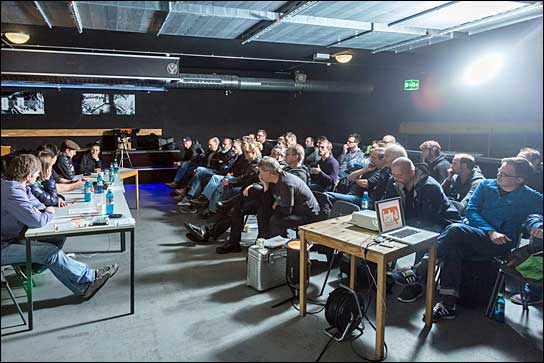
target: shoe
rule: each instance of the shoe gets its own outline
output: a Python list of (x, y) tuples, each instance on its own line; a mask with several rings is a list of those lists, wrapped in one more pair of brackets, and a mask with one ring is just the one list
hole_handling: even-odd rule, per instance
[(185, 196), (186, 192), (186, 188), (178, 188), (180, 189), (175, 189), (175, 193), (178, 195), (183, 196)]
[(448, 305), (442, 302), (438, 302), (433, 308), (432, 316), (432, 320), (433, 322), (437, 322), (441, 320), (452, 320), (456, 318), (456, 308), (455, 304), (453, 305)]
[(200, 243), (203, 242), (207, 242), (207, 240), (203, 240), (199, 237), (195, 235), (192, 233), (186, 233), (185, 236), (190, 240), (194, 242)]
[(204, 195), (200, 194), (197, 199), (192, 199), (190, 202), (192, 206), (202, 208), (207, 208), (209, 204), (209, 202), (207, 198)]
[(208, 241), (209, 237), (210, 237), (207, 228), (204, 226), (199, 226), (194, 224), (188, 223), (184, 223), (185, 226), (188, 232), (193, 235), (200, 239), (200, 241)]
[(182, 205), (178, 207), (178, 209), (179, 213), (184, 214), (194, 214), (198, 213), (198, 209), (192, 207), (188, 205)]
[(173, 182), (165, 183), (167, 186), (173, 189), (174, 189), (178, 188), (178, 184), (174, 181)]
[(112, 264), (95, 269), (95, 279), (105, 275), (109, 273), (109, 277), (112, 277), (117, 272), (119, 268), (119, 264)]
[[(529, 294), (526, 294), (527, 304), (528, 306), (532, 306), (540, 304), (544, 303), (543, 302), (543, 300), (533, 296)], [(519, 305), (523, 305), (522, 300), (521, 294), (514, 294), (510, 299), (510, 301), (514, 304)]]
[(181, 197), (182, 199), (176, 204), (179, 206), (191, 206), (190, 200), (192, 200), (187, 196), (183, 196), (185, 197)]
[(415, 284), (411, 285), (405, 286), (397, 298), (397, 300), (404, 303), (408, 303), (416, 301), (417, 299), (423, 295), (423, 290), (424, 292), (423, 286), (419, 284)]
[(182, 196), (176, 194), (173, 198), (176, 202), (179, 202), (184, 201), (182, 200), (186, 197)]
[(230, 209), (236, 201), (240, 199), (241, 194), (237, 194), (232, 197), (228, 199), (220, 201), (217, 204), (219, 208), (228, 209)]
[(388, 272), (388, 276), (391, 276), (395, 282), (395, 283), (406, 286), (415, 284), (418, 282), (418, 278), (416, 274), (410, 269), (403, 271), (397, 271), (389, 273)]
[(227, 242), (224, 245), (216, 248), (216, 253), (220, 254), (235, 253), (241, 252), (241, 248), (239, 243), (235, 243)]
[(90, 300), (105, 284), (109, 279), (111, 274), (107, 273), (93, 280), (95, 281), (92, 282), (81, 296), (82, 300)]

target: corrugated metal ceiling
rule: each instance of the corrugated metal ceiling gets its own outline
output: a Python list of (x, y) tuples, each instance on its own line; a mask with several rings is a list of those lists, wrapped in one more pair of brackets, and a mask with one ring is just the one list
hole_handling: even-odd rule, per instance
[[(211, 38), (238, 39), (244, 44), (254, 41), (365, 49), (376, 51), (411, 49), (460, 36), (465, 36), (537, 17), (542, 15), (542, 2), (492, 1), (269, 1), (75, 1), (83, 30), (89, 29)], [(46, 25), (45, 16), (54, 27), (75, 27), (75, 21), (65, 1), (2, 1), (1, 23)], [(40, 5), (43, 10), (42, 16), (36, 4)]]

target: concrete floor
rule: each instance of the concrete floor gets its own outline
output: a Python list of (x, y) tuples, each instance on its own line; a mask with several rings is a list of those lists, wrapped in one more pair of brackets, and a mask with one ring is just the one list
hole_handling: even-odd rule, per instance
[[(141, 210), (131, 210), (137, 222), (136, 235), (136, 303), (134, 315), (125, 315), (129, 310), (129, 280), (128, 253), (118, 253), (89, 255), (76, 252), (76, 258), (94, 266), (115, 262), (121, 265), (119, 272), (91, 301), (81, 303), (48, 272), (35, 276), (35, 330), (1, 337), (1, 361), (315, 361), (329, 339), (321, 331), (328, 326), (323, 312), (303, 318), (288, 304), (272, 309), (272, 304), (290, 296), (286, 285), (261, 293), (245, 286), (246, 252), (224, 255), (214, 254), (219, 242), (196, 244), (186, 239), (183, 221), (189, 218), (177, 214), (168, 188), (162, 185), (140, 185)], [(400, 290), (397, 286), (387, 298), (388, 306), (385, 337), (388, 348), (387, 361), (542, 361), (543, 339), (542, 306), (530, 308), (529, 316), (523, 315), (521, 308), (506, 301), (506, 324), (499, 324), (484, 317), (484, 309), (460, 310), (457, 320), (436, 323), (427, 335), (423, 330), (424, 298), (407, 305), (394, 299)], [(115, 250), (119, 245), (118, 235), (101, 235), (93, 237), (76, 237), (68, 240), (64, 251)], [(330, 346), (320, 361), (362, 361), (354, 352), (349, 342), (335, 343)], [(20, 327), (4, 329), (20, 321), (4, 289), (2, 293), (2, 334), (18, 331)], [(363, 336), (353, 343), (353, 349), (367, 357), (374, 357), (374, 332), (367, 322)], [(320, 259), (312, 264), (311, 296), (320, 287), (325, 275), (326, 266), (322, 255), (312, 254), (312, 259)], [(333, 272), (322, 301), (338, 283), (338, 272)], [(134, 206), (134, 188), (127, 185), (127, 201)], [(257, 231), (253, 229), (243, 235), (247, 244), (254, 240)], [(410, 266), (413, 256), (399, 261), (398, 266)], [(374, 319), (374, 302), (368, 313), (370, 320)], [(18, 288), (15, 293), (23, 295), (22, 289)], [(309, 310), (316, 310), (316, 306), (309, 305)]]

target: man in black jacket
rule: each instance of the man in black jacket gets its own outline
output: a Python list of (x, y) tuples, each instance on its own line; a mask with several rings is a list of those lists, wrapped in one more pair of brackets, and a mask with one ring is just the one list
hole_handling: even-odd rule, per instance
[(74, 179), (75, 175), (75, 170), (72, 161), (72, 159), (80, 148), (78, 144), (71, 140), (64, 140), (61, 146), (61, 151), (54, 166), (55, 171), (56, 171), (61, 179), (61, 183), (65, 178), (65, 181), (70, 182)]
[(98, 143), (94, 143), (89, 147), (88, 151), (83, 154), (80, 161), (78, 169), (78, 174), (88, 174), (98, 172), (103, 169), (102, 162), (99, 157), (100, 153), (100, 146)]
[(446, 179), (448, 175), (448, 170), (451, 165), (444, 155), (441, 154), (441, 147), (439, 143), (433, 140), (423, 142), (420, 146), (420, 150), (422, 151), (422, 158), (425, 163), (429, 166), (429, 173), (438, 183), (442, 183)]
[(257, 131), (256, 136), (256, 141), (260, 142), (262, 146), (262, 150), (261, 152), (262, 156), (270, 156), (272, 150), (274, 146), (271, 142), (267, 141), (267, 134), (266, 130), (262, 129), (261, 129)]
[(448, 176), (442, 183), (442, 187), (446, 195), (452, 202), (463, 216), (466, 207), (472, 195), (481, 181), (485, 179), (485, 178), (477, 165), (476, 167), (474, 157), (473, 156), (466, 154), (456, 154), (452, 161), (451, 168), (448, 169)]
[(287, 165), (282, 169), (285, 171), (295, 175), (308, 184), (310, 177), (309, 168), (304, 165), (303, 164), (305, 154), (304, 149), (301, 145), (297, 144), (289, 147), (286, 151), (285, 161)]
[(165, 184), (172, 188), (177, 188), (182, 179), (187, 171), (189, 167), (190, 161), (200, 155), (204, 154), (204, 151), (202, 147), (197, 141), (193, 141), (191, 137), (187, 136), (182, 138), (181, 142), (182, 146), (180, 150), (181, 158), (180, 156), (180, 161), (174, 163), (174, 166), (178, 167), (174, 181)]

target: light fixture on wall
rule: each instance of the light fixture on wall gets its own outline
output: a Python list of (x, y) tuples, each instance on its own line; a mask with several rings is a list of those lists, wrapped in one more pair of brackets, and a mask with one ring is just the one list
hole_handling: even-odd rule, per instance
[(4, 33), (4, 35), (11, 43), (18, 44), (23, 44), (27, 42), (30, 38), (30, 35), (20, 32), (8, 32)]
[(347, 63), (351, 61), (353, 57), (351, 54), (338, 54), (334, 56), (336, 61), (340, 63)]

